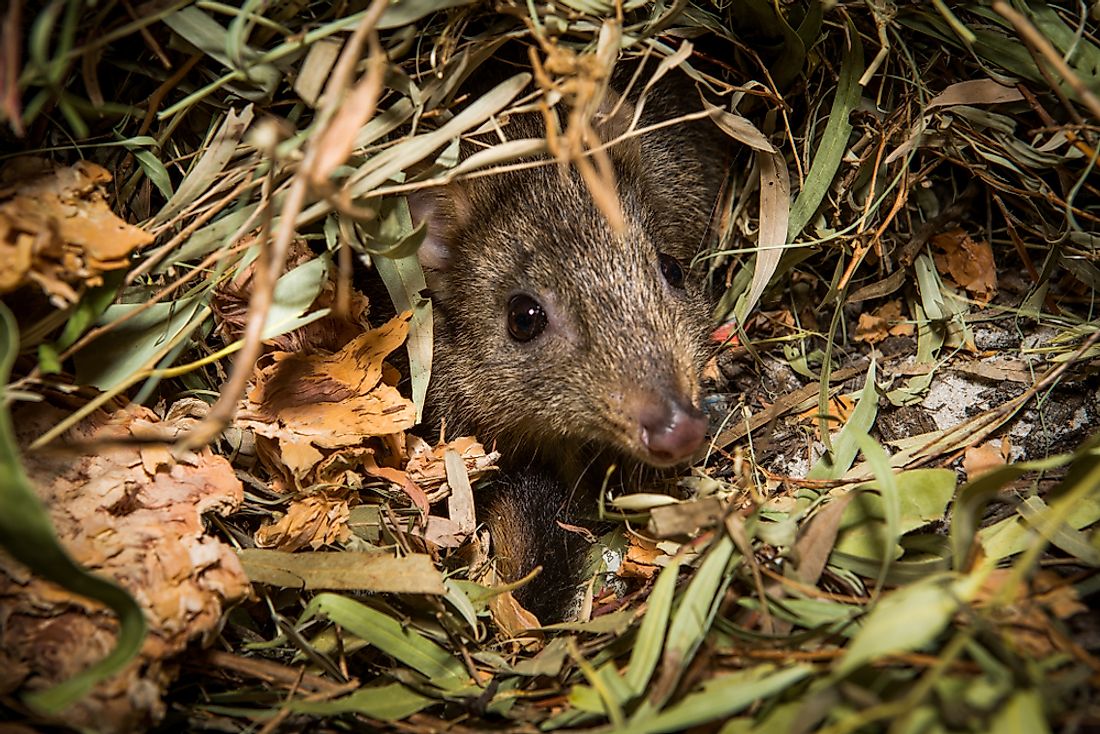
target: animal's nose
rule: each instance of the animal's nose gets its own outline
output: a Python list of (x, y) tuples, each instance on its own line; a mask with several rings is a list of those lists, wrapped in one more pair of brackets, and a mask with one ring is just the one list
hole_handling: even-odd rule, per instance
[(675, 464), (690, 458), (700, 447), (705, 437), (707, 426), (707, 422), (701, 411), (689, 404), (685, 405), (678, 401), (663, 399), (654, 399), (643, 405), (639, 413), (642, 443), (650, 453), (655, 464)]

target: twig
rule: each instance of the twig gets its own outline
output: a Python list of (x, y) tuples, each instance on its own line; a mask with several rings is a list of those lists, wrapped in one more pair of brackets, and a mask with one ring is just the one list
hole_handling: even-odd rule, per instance
[(1040, 52), (1055, 69), (1062, 78), (1075, 92), (1096, 119), (1100, 121), (1100, 100), (1082, 81), (1053, 46), (1031, 23), (1026, 17), (1002, 0), (997, 0), (993, 4), (993, 10), (1001, 15), (1009, 21), (1026, 43)]

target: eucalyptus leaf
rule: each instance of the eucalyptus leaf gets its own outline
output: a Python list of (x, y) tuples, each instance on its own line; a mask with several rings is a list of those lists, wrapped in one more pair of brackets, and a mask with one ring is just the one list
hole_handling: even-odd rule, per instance
[(919, 651), (931, 643), (947, 626), (961, 603), (945, 577), (940, 576), (921, 581), (895, 590), (883, 596), (863, 624), (834, 669), (837, 675), (846, 675), (870, 662), (903, 652)]
[(856, 406), (838, 435), (833, 441), (833, 451), (823, 455), (807, 474), (808, 479), (839, 479), (847, 472), (858, 453), (861, 437), (867, 435), (877, 416), (878, 396), (875, 383), (876, 373), (876, 366), (873, 360), (869, 366), (864, 386)]
[(437, 703), (437, 700), (420, 694), (399, 683), (393, 683), (381, 686), (362, 688), (348, 695), (329, 701), (291, 701), (284, 705), (289, 710), (296, 713), (317, 716), (337, 716), (341, 714), (354, 713), (385, 721), (398, 721), (418, 712), (431, 705)]
[(403, 663), (429, 680), (431, 684), (444, 691), (455, 692), (468, 688), (470, 681), (466, 670), (457, 658), (407, 625), (382, 612), (359, 602), (330, 593), (316, 595), (303, 612), (298, 624), (303, 624), (320, 613), (363, 640)]
[(764, 665), (731, 674), (715, 676), (704, 683), (701, 691), (687, 695), (681, 701), (648, 720), (632, 721), (626, 728), (618, 730), (626, 734), (660, 734), (666, 732), (680, 732), (709, 722), (720, 721), (758, 702), (777, 695), (797, 684), (813, 673), (814, 667), (801, 662), (782, 669), (777, 669), (771, 665)]

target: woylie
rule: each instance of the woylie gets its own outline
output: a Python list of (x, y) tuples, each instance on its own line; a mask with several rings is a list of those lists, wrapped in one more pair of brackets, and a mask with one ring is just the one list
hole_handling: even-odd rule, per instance
[[(710, 301), (702, 273), (692, 260), (706, 243), (728, 161), (729, 144), (710, 120), (702, 118), (628, 138), (609, 148), (627, 231), (617, 235), (597, 208), (578, 172), (552, 163), (467, 180), (417, 194), (411, 200), (415, 220), (427, 220), (428, 234), (419, 255), (431, 293), (434, 317), (434, 355), (427, 407), (452, 436), (472, 433), (501, 452), (501, 474), (479, 502), (479, 518), (489, 524), (499, 571), (511, 581), (542, 565), (542, 573), (516, 596), (545, 623), (561, 616), (574, 598), (584, 540), (558, 523), (574, 524), (587, 512), (609, 465), (670, 467), (690, 459), (703, 444), (707, 425), (700, 408), (700, 371), (709, 353)], [(644, 101), (638, 128), (702, 109), (697, 90), (688, 77), (678, 74), (654, 87)], [(605, 142), (627, 130), (638, 99), (610, 93), (602, 108), (614, 112), (593, 122)], [(515, 115), (501, 129), (511, 139), (544, 135), (544, 125), (537, 115)]]

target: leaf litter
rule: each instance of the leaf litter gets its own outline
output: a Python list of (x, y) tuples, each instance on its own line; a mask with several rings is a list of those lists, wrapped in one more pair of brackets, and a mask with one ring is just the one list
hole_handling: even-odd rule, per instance
[[(1098, 499), (1096, 259), (1100, 198), (1095, 180), (1100, 50), (1089, 9), (1068, 3), (766, 4), (552, 2), (538, 7), (402, 0), (346, 13), (327, 3), (245, 10), (188, 3), (133, 17), (114, 8), (83, 16), (76, 1), (28, 12), (27, 53), (4, 51), (4, 138), (36, 158), (6, 157), (0, 207), (0, 282), (19, 327), (6, 403), (20, 426), (4, 447), (30, 474), (67, 552), (131, 591), (151, 631), (136, 658), (102, 656), (133, 638), (133, 619), (72, 595), (4, 557), (7, 642), (2, 705), (19, 719), (125, 731), (141, 726), (231, 730), (347, 726), (406, 731), (506, 728), (701, 731), (1078, 730), (1100, 723), (1095, 615)], [(741, 148), (704, 262), (717, 285), (722, 350), (709, 369), (716, 434), (708, 458), (679, 479), (608, 498), (579, 619), (544, 629), (494, 575), (490, 538), (477, 519), (475, 497), (492, 475), (495, 455), (474, 438), (411, 432), (426, 385), (430, 322), (411, 254), (420, 241), (402, 197), (421, 186), (519, 164), (544, 150), (578, 168), (610, 221), (619, 213), (613, 186), (583, 134), (605, 64), (616, 49), (660, 55), (706, 85), (716, 120)], [(568, 97), (576, 122), (551, 140), (495, 145), (459, 163), (453, 140), (506, 124), (509, 111)], [(458, 92), (508, 37), (528, 43), (535, 66), (472, 100)], [(40, 694), (85, 669), (101, 682), (68, 709)], [(386, 288), (361, 292), (351, 273), (352, 248), (373, 265)], [(85, 636), (86, 645), (52, 646), (42, 628)], [(216, 641), (218, 650), (180, 655), (188, 640)], [(15, 509), (33, 519), (43, 511), (21, 494)], [(22, 22), (8, 12), (5, 38)]]

